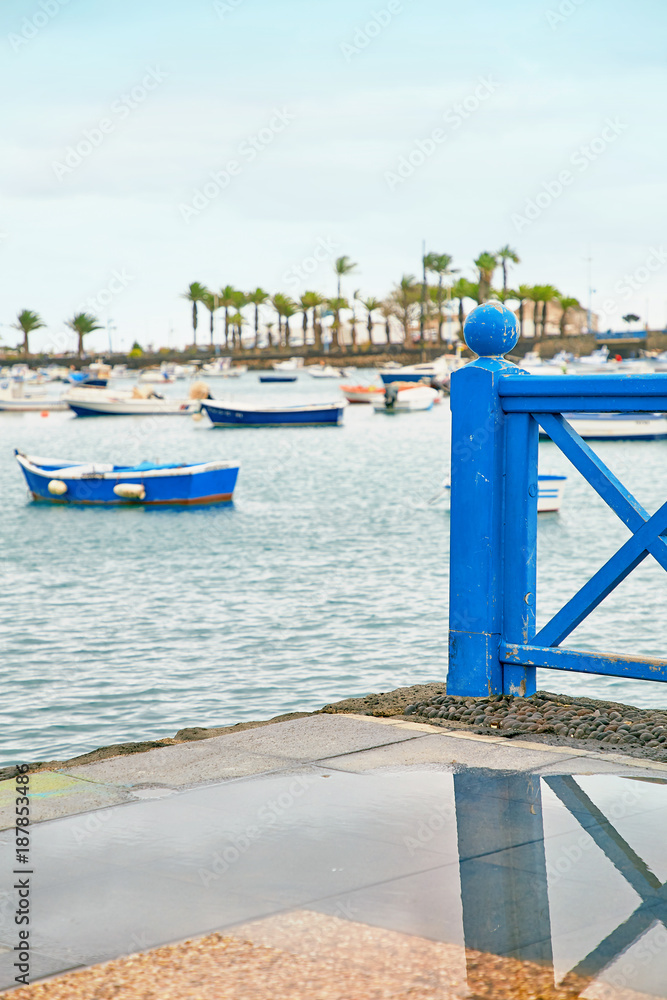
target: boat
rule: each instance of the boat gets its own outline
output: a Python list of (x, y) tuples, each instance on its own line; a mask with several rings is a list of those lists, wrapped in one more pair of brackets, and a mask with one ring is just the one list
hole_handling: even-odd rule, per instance
[(274, 371), (294, 371), (304, 366), (304, 359), (301, 357), (292, 357), (289, 359), (272, 363), (272, 367)]
[(15, 412), (50, 412), (68, 410), (67, 404), (60, 400), (47, 397), (44, 390), (26, 392), (24, 382), (20, 380), (3, 380), (0, 384), (0, 411)]
[(155, 384), (168, 384), (173, 383), (175, 379), (169, 370), (165, 367), (159, 368), (151, 368), (143, 370), (139, 375), (139, 381), (144, 383)]
[(380, 371), (380, 377), (385, 385), (398, 381), (417, 383), (425, 379), (429, 382), (432, 378), (439, 382), (447, 383), (452, 372), (465, 362), (456, 355), (443, 355), (431, 362), (394, 368), (390, 369), (386, 368)]
[(25, 477), (33, 500), (61, 503), (112, 505), (168, 505), (199, 504), (231, 501), (239, 470), (239, 464), (226, 461), (208, 462), (194, 465), (176, 464), (162, 465), (146, 462), (133, 466), (119, 466), (103, 463), (86, 463), (28, 456), (15, 448), (15, 455)]
[(177, 415), (186, 416), (200, 411), (200, 397), (194, 396), (192, 391), (189, 399), (167, 399), (147, 388), (144, 391), (136, 386), (134, 390), (119, 390), (112, 392), (99, 389), (72, 389), (61, 398), (77, 416), (96, 416)]
[[(661, 440), (667, 438), (667, 413), (625, 413), (606, 413), (562, 414), (565, 418), (582, 438), (586, 440)], [(548, 440), (548, 435), (540, 429), (540, 437)]]
[(209, 363), (202, 365), (201, 373), (209, 377), (222, 377), (226, 378), (233, 377), (238, 377), (244, 374), (248, 371), (247, 365), (232, 365), (230, 357), (213, 358)]
[(257, 406), (246, 404), (236, 404), (213, 400), (201, 400), (201, 407), (208, 415), (214, 426), (234, 427), (243, 426), (294, 426), (330, 424), (337, 425), (342, 423), (344, 409), (347, 405), (347, 401), (286, 406)]
[(297, 375), (281, 374), (265, 374), (258, 376), (260, 383), (291, 383), (297, 381)]
[(429, 410), (440, 397), (438, 390), (427, 385), (394, 383), (386, 388), (381, 397), (372, 403), (375, 412), (395, 413), (400, 412), (409, 412)]
[(310, 365), (305, 368), (305, 370), (312, 378), (338, 378), (342, 376), (341, 370), (329, 365)]
[(97, 361), (90, 364), (87, 368), (81, 369), (81, 371), (69, 370), (67, 377), (67, 381), (75, 385), (84, 385), (90, 387), (97, 387), (106, 388), (111, 374), (111, 366), (101, 361)]
[(371, 385), (341, 385), (340, 389), (343, 394), (349, 403), (373, 403), (380, 400), (384, 397), (385, 391), (383, 387)]
[[(545, 474), (538, 474), (537, 513), (555, 513), (559, 511), (562, 503), (564, 490), (567, 477), (563, 475)], [(449, 507), (451, 491), (450, 482), (448, 478), (442, 484), (441, 492), (428, 503), (433, 504), (442, 503)]]

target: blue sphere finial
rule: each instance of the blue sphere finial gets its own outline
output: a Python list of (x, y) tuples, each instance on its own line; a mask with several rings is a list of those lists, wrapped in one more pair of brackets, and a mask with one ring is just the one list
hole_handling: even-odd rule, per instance
[(480, 357), (501, 357), (515, 346), (519, 338), (519, 332), (516, 318), (510, 310), (500, 303), (493, 301), (477, 306), (469, 315), (464, 325), (464, 336), (467, 346)]

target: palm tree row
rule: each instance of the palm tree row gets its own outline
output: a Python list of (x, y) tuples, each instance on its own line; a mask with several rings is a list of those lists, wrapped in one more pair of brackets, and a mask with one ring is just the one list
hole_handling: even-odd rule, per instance
[[(342, 311), (352, 311), (350, 322), (353, 350), (359, 348), (357, 303), (364, 307), (368, 341), (372, 341), (374, 314), (379, 312), (384, 320), (384, 340), (389, 343), (392, 317), (401, 325), (405, 342), (413, 338), (411, 331), (419, 318), (437, 318), (438, 340), (443, 342), (446, 317), (451, 320), (453, 305), (458, 302), (457, 311), (460, 337), (465, 319), (465, 300), (482, 303), (491, 299), (517, 303), (522, 336), (524, 331), (526, 303), (532, 303), (535, 335), (544, 335), (548, 304), (557, 300), (561, 307), (560, 330), (564, 334), (569, 310), (580, 307), (577, 299), (561, 295), (553, 285), (519, 286), (516, 290), (508, 287), (509, 267), (520, 262), (517, 251), (508, 244), (495, 253), (484, 251), (474, 260), (477, 281), (455, 276), (461, 271), (453, 266), (453, 255), (429, 251), (423, 258), (424, 273), (437, 276), (437, 284), (424, 286), (411, 274), (404, 275), (387, 297), (382, 300), (371, 296), (364, 298), (358, 289), (353, 294), (351, 303), (342, 293), (342, 279), (356, 270), (357, 265), (347, 256), (338, 257), (333, 264), (337, 284), (335, 297), (326, 297), (315, 291), (306, 291), (296, 300), (282, 293), (271, 295), (260, 287), (247, 294), (228, 286), (215, 294), (199, 282), (192, 283), (183, 297), (192, 303), (193, 338), (196, 345), (198, 317), (196, 304), (201, 303), (209, 310), (211, 346), (214, 341), (213, 315), (216, 310), (224, 309), (224, 345), (231, 349), (242, 346), (242, 332), (245, 321), (242, 311), (245, 306), (253, 304), (253, 347), (259, 347), (259, 306), (272, 306), (277, 322), (266, 323), (267, 346), (289, 346), (291, 341), (290, 318), (302, 313), (302, 344), (306, 344), (309, 325), (313, 332), (313, 343), (318, 350), (322, 347), (322, 315), (332, 316), (331, 329), (335, 345), (342, 347)], [(502, 288), (493, 289), (493, 280), (497, 268), (502, 269)]]
[[(32, 331), (46, 327), (39, 314), (31, 310), (25, 309), (18, 314), (17, 319), (11, 326), (23, 333), (23, 341), (22, 350), (27, 357), (30, 353), (29, 346), (29, 336)], [(97, 318), (90, 313), (79, 312), (64, 324), (77, 334), (78, 342), (77, 348), (79, 358), (83, 353), (83, 338), (89, 333), (102, 328), (97, 322)]]

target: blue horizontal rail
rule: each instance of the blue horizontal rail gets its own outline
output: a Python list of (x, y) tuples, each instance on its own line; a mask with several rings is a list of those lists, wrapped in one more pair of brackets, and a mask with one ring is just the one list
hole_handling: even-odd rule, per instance
[(636, 657), (611, 653), (593, 652), (528, 645), (501, 643), (499, 655), (502, 662), (507, 664), (565, 670), (638, 679), (667, 681), (667, 660), (647, 657)]
[[(513, 347), (518, 336), (514, 315), (497, 303), (487, 303), (471, 312), (464, 331), (467, 344), (480, 357), (453, 374), (451, 381), (452, 437), (450, 559), (449, 693), (480, 696), (495, 693), (526, 695), (535, 691), (537, 667), (667, 681), (667, 660), (561, 649), (559, 645), (649, 554), (667, 571), (667, 502), (651, 516), (574, 429), (562, 414), (667, 412), (667, 375), (531, 376), (501, 356)], [(632, 534), (617, 550), (540, 630), (536, 632), (537, 472), (538, 427), (542, 428)]]

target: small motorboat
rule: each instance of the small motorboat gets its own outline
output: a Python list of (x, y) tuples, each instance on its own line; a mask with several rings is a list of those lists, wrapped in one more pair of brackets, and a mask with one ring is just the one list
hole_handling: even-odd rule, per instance
[(447, 382), (452, 371), (463, 365), (464, 360), (455, 355), (444, 355), (431, 362), (389, 369), (387, 365), (379, 374), (385, 386), (397, 381), (404, 382), (418, 383), (425, 379)]
[(252, 406), (248, 404), (237, 404), (214, 400), (201, 400), (201, 406), (216, 427), (269, 426), (338, 425), (342, 423), (346, 401), (286, 406)]
[(385, 391), (383, 387), (371, 385), (340, 385), (341, 391), (349, 403), (374, 403), (383, 399)]
[(167, 368), (150, 368), (142, 371), (139, 376), (139, 381), (143, 383), (156, 384), (171, 384), (176, 380)]
[(374, 411), (388, 413), (409, 412), (429, 410), (440, 397), (438, 390), (426, 385), (416, 385), (409, 383), (392, 383), (387, 385), (381, 397), (372, 403)]
[(341, 370), (329, 365), (310, 365), (305, 368), (305, 370), (312, 378), (340, 378), (342, 374)]
[(239, 377), (248, 371), (247, 365), (233, 365), (230, 357), (213, 358), (209, 363), (204, 364), (201, 369), (201, 373), (208, 377), (221, 377), (226, 378), (235, 377)]
[[(537, 513), (554, 513), (559, 512), (562, 502), (565, 484), (567, 477), (562, 475), (544, 474), (538, 474)], [(442, 485), (441, 492), (428, 502), (432, 505), (440, 503), (449, 507), (451, 492), (450, 479), (446, 478)]]
[[(610, 440), (620, 441), (625, 440), (661, 440), (667, 438), (667, 413), (625, 413), (604, 413), (562, 414), (575, 431), (585, 440), (595, 440), (599, 441)], [(548, 435), (540, 429), (540, 438), (548, 440)]]
[(106, 388), (111, 374), (111, 366), (101, 361), (96, 361), (80, 371), (70, 370), (67, 376), (67, 381), (74, 385), (84, 385), (90, 387)]
[(3, 380), (0, 384), (0, 411), (17, 412), (49, 412), (63, 410), (67, 410), (67, 404), (57, 399), (47, 397), (44, 390), (31, 390), (26, 393), (25, 384), (20, 378), (13, 380)]
[(304, 359), (301, 357), (292, 357), (289, 359), (272, 363), (273, 370), (277, 372), (282, 371), (294, 371), (304, 366)]
[(189, 400), (165, 398), (155, 392), (148, 387), (144, 388), (136, 387), (132, 390), (119, 390), (112, 392), (96, 389), (72, 389), (61, 398), (77, 416), (103, 416), (114, 415), (125, 416), (148, 415), (177, 415), (186, 416), (199, 412), (201, 395), (193, 396), (194, 384)]
[(121, 466), (99, 463), (86, 463), (29, 456), (16, 449), (15, 454), (27, 482), (33, 500), (61, 503), (110, 505), (168, 505), (199, 504), (231, 501), (239, 470), (238, 463), (218, 461), (192, 465), (178, 464), (158, 465), (147, 461), (135, 466)]
[(296, 375), (282, 374), (264, 374), (258, 376), (260, 383), (292, 383), (298, 380)]

